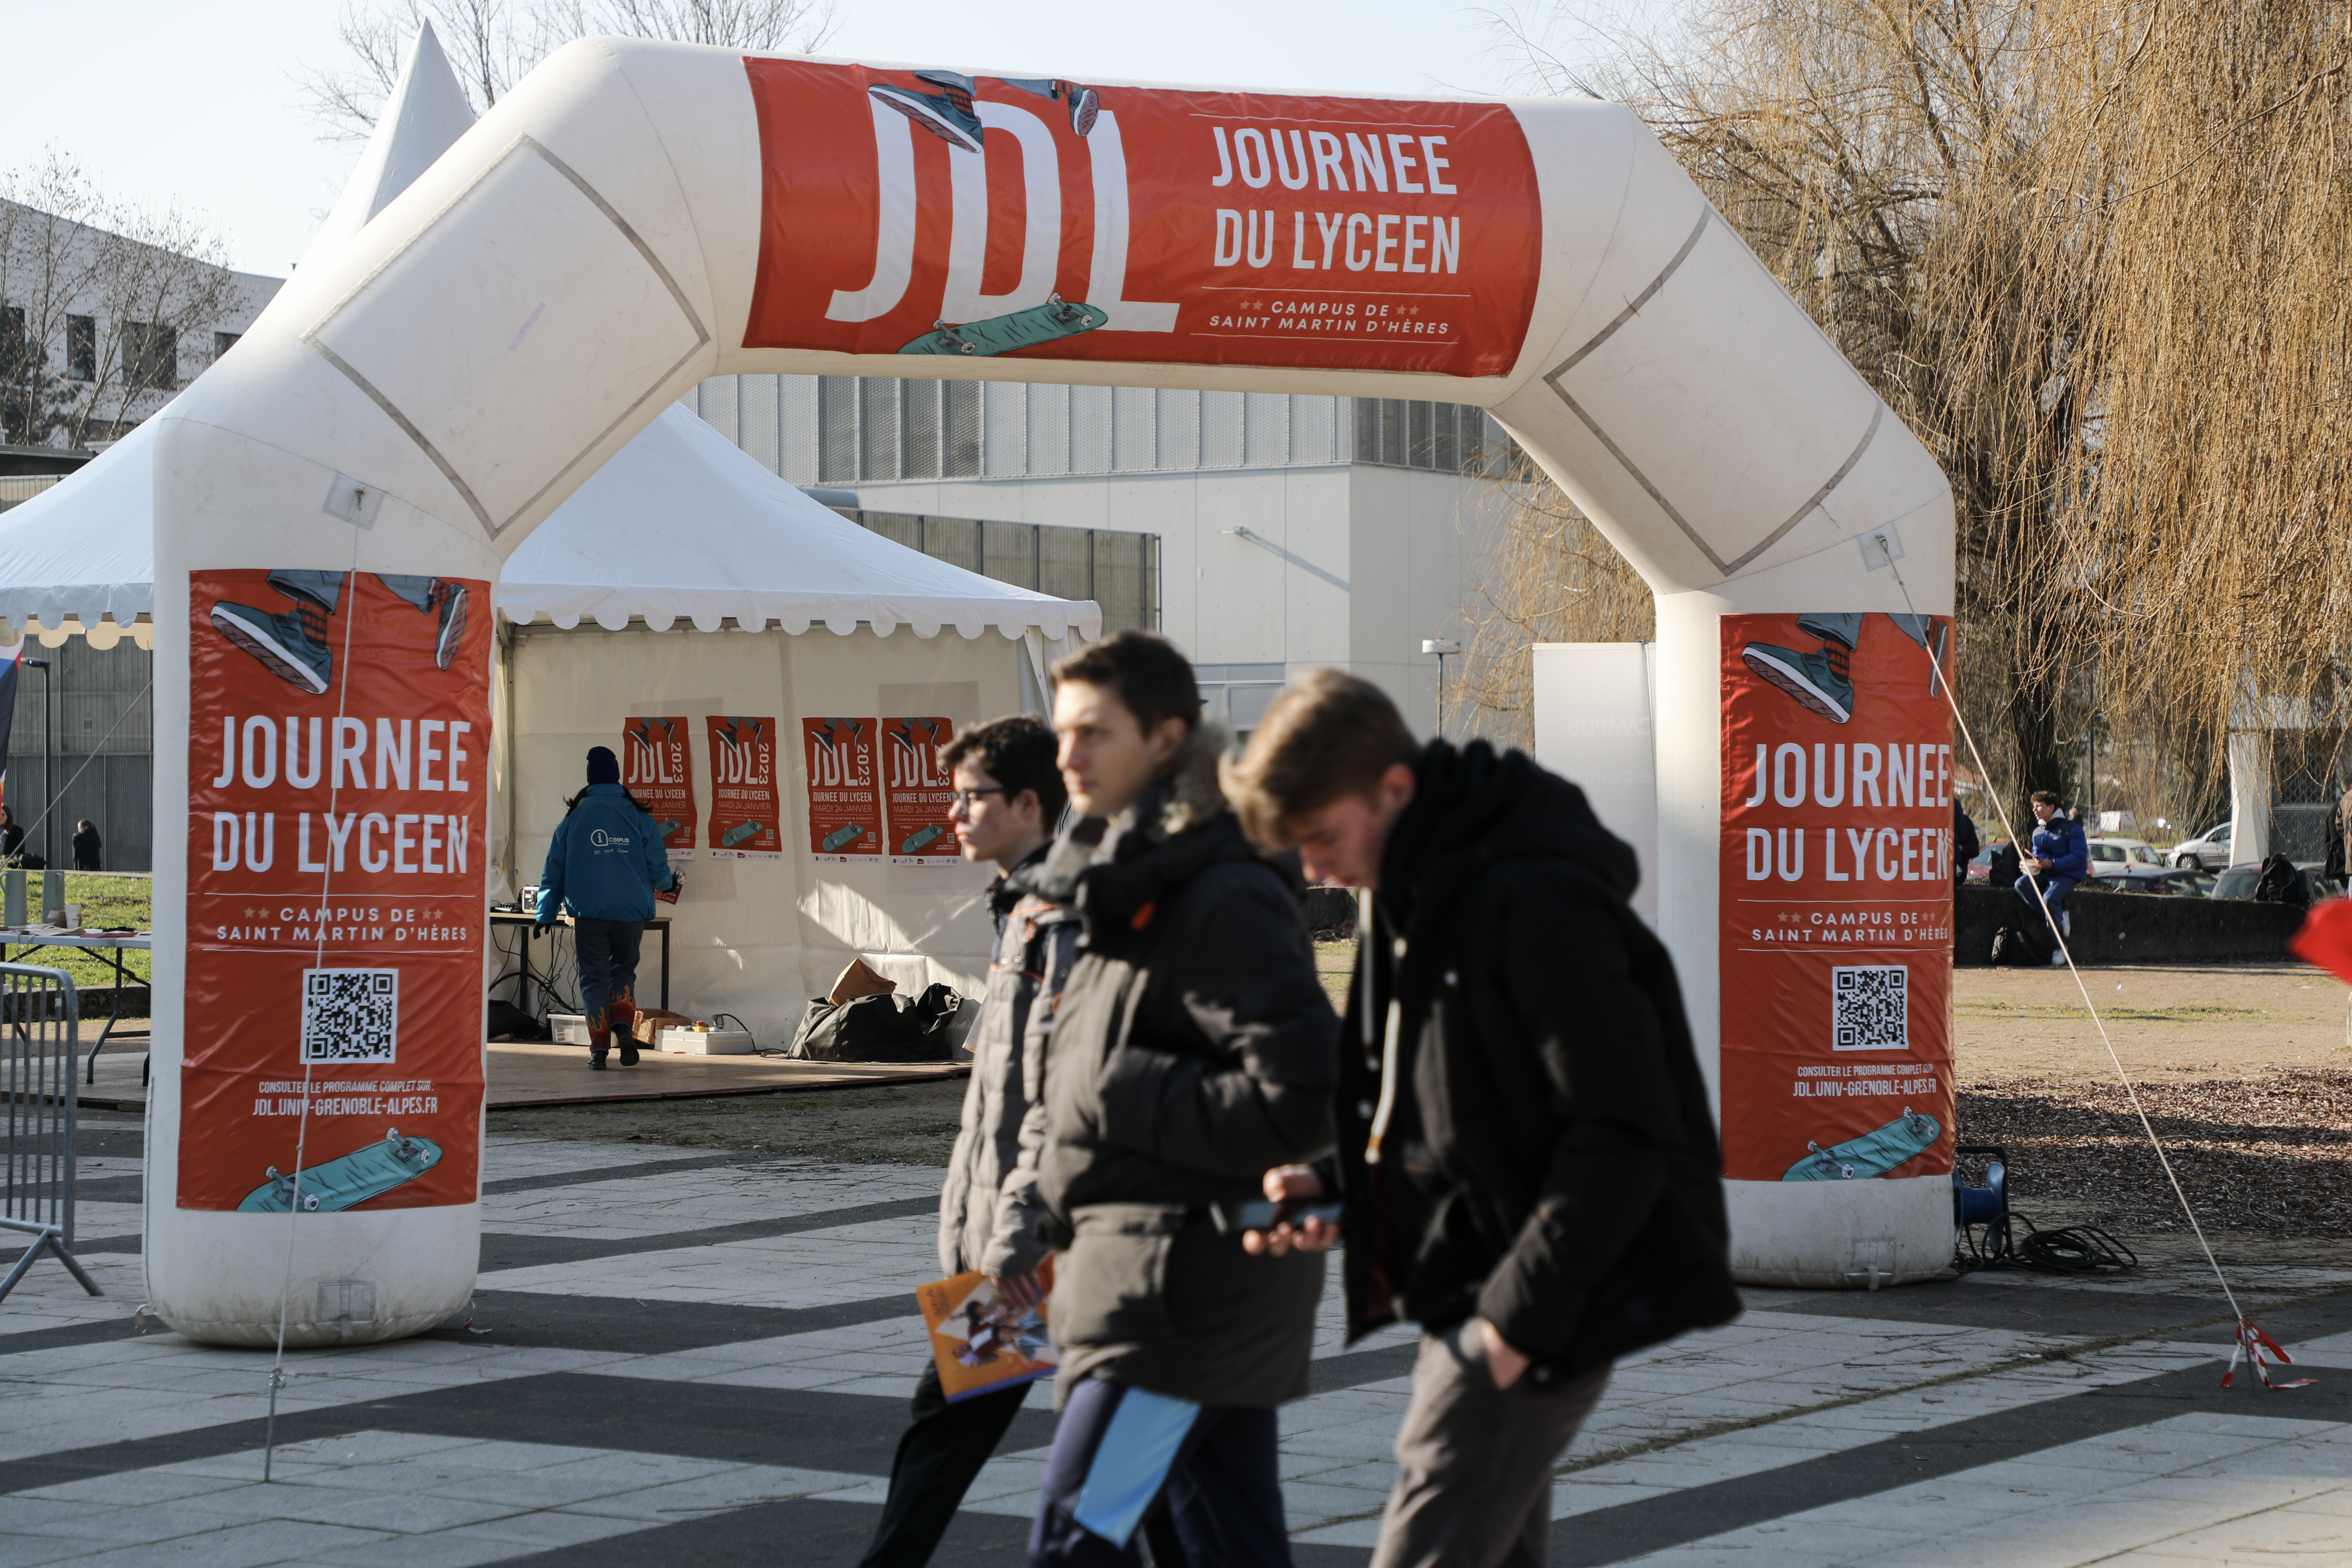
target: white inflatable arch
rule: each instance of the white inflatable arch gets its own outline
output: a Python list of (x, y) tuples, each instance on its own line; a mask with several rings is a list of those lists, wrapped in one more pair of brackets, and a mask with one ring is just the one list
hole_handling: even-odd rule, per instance
[[(744, 372), (940, 377), (1455, 400), (1491, 409), (1657, 592), (1660, 912), (1727, 1127), (1738, 1267), (1749, 1279), (1832, 1286), (1920, 1277), (1949, 1255), (1948, 885), (1930, 879), (1932, 802), (1948, 827), (1948, 761), (1925, 734), (1871, 727), (1929, 688), (1917, 657), (1952, 607), (1951, 500), (1936, 463), (1770, 278), (1631, 112), (1601, 102), (1362, 99), (1010, 78), (591, 38), (546, 62), (357, 236), (297, 274), (232, 353), (163, 414), (156, 463), (158, 735), (189, 738), (156, 755), (157, 837), (154, 1036), (145, 1258), (150, 1303), (177, 1331), (225, 1343), (331, 1343), (415, 1333), (466, 1306), (478, 1265), (483, 816), (488, 795), (488, 583), (533, 527), (637, 431), (705, 376)], [(1858, 926), (1906, 926), (1875, 957), (1817, 952)], [(1870, 1002), (1831, 996), (1832, 963)]]

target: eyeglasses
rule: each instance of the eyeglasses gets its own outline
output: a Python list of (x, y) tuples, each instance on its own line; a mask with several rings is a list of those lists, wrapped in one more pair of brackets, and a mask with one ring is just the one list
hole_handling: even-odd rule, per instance
[(986, 786), (978, 788), (953, 790), (951, 794), (952, 801), (968, 810), (975, 807), (982, 798), (991, 795), (1007, 795), (1008, 791), (1003, 786)]

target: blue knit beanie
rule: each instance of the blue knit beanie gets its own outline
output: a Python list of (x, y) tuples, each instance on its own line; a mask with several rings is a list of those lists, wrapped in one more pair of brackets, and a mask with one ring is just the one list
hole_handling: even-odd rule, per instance
[(616, 754), (607, 747), (600, 746), (590, 749), (587, 754), (586, 764), (586, 777), (588, 784), (614, 784), (620, 783), (620, 769)]

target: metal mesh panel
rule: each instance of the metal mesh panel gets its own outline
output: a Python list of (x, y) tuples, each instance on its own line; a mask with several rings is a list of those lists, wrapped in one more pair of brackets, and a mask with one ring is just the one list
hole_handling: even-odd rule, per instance
[(981, 425), (982, 383), (950, 382), (941, 384), (941, 475), (948, 478), (976, 477), (982, 473)]
[(1405, 405), (1402, 399), (1381, 399), (1379, 403), (1380, 461), (1390, 466), (1402, 467), (1409, 465)]
[(698, 385), (697, 406), (699, 416), (731, 441), (737, 441), (740, 436), (738, 418), (738, 378), (734, 376), (720, 376), (708, 379)]
[(1462, 468), (1462, 445), (1458, 434), (1461, 416), (1470, 411), (1458, 405), (1441, 403), (1433, 405), (1435, 430), (1433, 451), (1433, 466), (1441, 471), (1457, 474)]
[(1034, 586), (1041, 592), (1064, 599), (1085, 600), (1094, 598), (1094, 531), (1046, 525), (1038, 530), (1038, 579)]
[(920, 515), (862, 511), (856, 516), (863, 526), (893, 542), (919, 552), (924, 548), (925, 520)]
[(1198, 392), (1160, 390), (1158, 394), (1158, 440), (1157, 467), (1162, 470), (1190, 470), (1201, 468), (1201, 395)]
[(789, 482), (801, 486), (818, 483), (818, 377), (794, 375), (778, 377), (780, 440), (778, 473)]
[(780, 472), (779, 377), (772, 375), (746, 375), (738, 377), (738, 443), (741, 449), (772, 472)]
[(1094, 386), (1074, 386), (1067, 389), (1069, 406), (1069, 472), (1076, 474), (1105, 473), (1111, 470), (1112, 389)]
[(820, 483), (856, 483), (859, 478), (857, 457), (857, 379), (850, 377), (827, 376), (819, 378), (818, 405), (818, 468)]
[(899, 434), (898, 402), (899, 384), (896, 378), (865, 378), (857, 381), (859, 411), (859, 479), (886, 480), (898, 478)]
[(1381, 461), (1381, 399), (1358, 398), (1353, 400), (1354, 414), (1353, 458), (1357, 462), (1377, 463)]
[(901, 432), (899, 477), (908, 479), (938, 478), (941, 472), (941, 429), (940, 384), (934, 382), (908, 380), (898, 383), (901, 392)]
[(1434, 405), (1427, 400), (1412, 400), (1403, 405), (1406, 423), (1406, 441), (1405, 460), (1410, 467), (1427, 468), (1435, 466), (1435, 439)]
[(1300, 464), (1328, 464), (1346, 459), (1339, 446), (1339, 432), (1344, 427), (1351, 400), (1298, 394), (1288, 398), (1288, 414), (1290, 461)]
[(1027, 426), (1028, 473), (1041, 476), (1062, 475), (1070, 472), (1070, 388), (1065, 385), (1034, 384), (1028, 387)]
[(979, 384), (982, 394), (985, 433), (982, 455), (983, 471), (990, 477), (1017, 477), (1029, 472), (1028, 433), (1028, 387), (1021, 384)]
[(995, 521), (980, 524), (983, 575), (1033, 591), (1038, 584), (1038, 531), (1037, 525)]
[(1289, 417), (1291, 398), (1278, 395), (1249, 394), (1244, 396), (1243, 462), (1249, 467), (1280, 466), (1295, 459), (1290, 447)]
[(1112, 463), (1118, 472), (1149, 472), (1154, 468), (1157, 449), (1155, 398), (1150, 389), (1122, 387), (1112, 390), (1113, 447)]
[(1232, 393), (1210, 392), (1200, 395), (1200, 467), (1212, 469), (1238, 468), (1244, 462), (1244, 395)]
[(1149, 536), (1097, 531), (1095, 536), (1095, 598), (1103, 613), (1103, 629), (1106, 634), (1120, 630), (1150, 628), (1150, 606), (1146, 563)]
[(924, 518), (922, 547), (926, 554), (978, 574), (983, 570), (980, 522), (965, 520), (940, 518)]

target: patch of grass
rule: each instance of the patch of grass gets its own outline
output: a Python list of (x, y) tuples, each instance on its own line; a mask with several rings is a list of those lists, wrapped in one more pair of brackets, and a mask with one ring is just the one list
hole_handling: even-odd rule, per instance
[[(131, 927), (143, 931), (152, 929), (152, 879), (144, 875), (67, 872), (64, 877), (66, 903), (80, 904), (85, 927)], [(114, 953), (107, 950), (49, 948), (28, 953), (12, 945), (9, 950), (10, 960), (64, 970), (79, 988), (111, 987), (115, 984)], [(152, 955), (145, 952), (123, 952), (124, 984), (144, 986), (152, 975)], [(38, 909), (44, 887), (44, 872), (26, 873), (27, 918), (37, 921), (46, 911)]]
[(945, 1167), (958, 1132), (966, 1079), (860, 1089), (507, 1110), (491, 1108), (493, 1131), (500, 1135), (749, 1152), (843, 1163), (890, 1163)]
[(1314, 942), (1315, 962), (1318, 978), (1336, 1009), (1343, 1008), (1357, 958), (1357, 942), (1352, 938), (1342, 940), (1318, 940)]
[[(2120, 1006), (2102, 1008), (2099, 1016), (2108, 1020), (2193, 1022), (2225, 1017), (2267, 1017), (2271, 1010), (2255, 1007), (2210, 1004), (2186, 1004), (2165, 1007), (2145, 1008)], [(2084, 1007), (2056, 1005), (1986, 1002), (1956, 1002), (1955, 1012), (1990, 1016), (2062, 1020), (2087, 1020), (2091, 1015)]]

